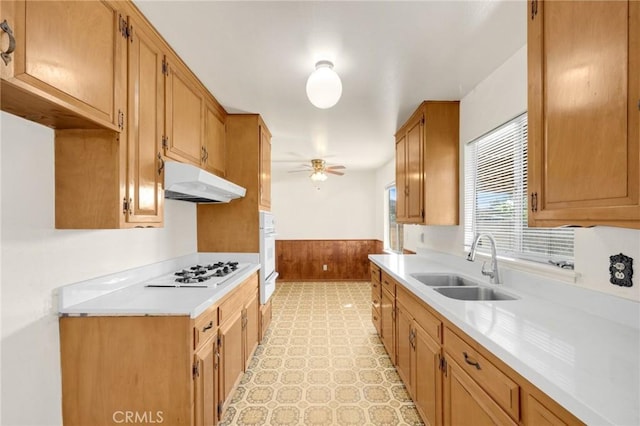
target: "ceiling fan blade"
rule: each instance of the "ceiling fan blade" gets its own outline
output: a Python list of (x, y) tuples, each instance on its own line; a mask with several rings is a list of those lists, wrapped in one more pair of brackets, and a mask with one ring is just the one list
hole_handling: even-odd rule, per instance
[(346, 167), (342, 165), (330, 165), (325, 168), (327, 169), (334, 169), (334, 170), (338, 169), (342, 170), (347, 168)]
[(332, 170), (328, 169), (326, 169), (325, 172), (326, 173), (337, 175), (341, 176), (345, 174), (342, 172)]

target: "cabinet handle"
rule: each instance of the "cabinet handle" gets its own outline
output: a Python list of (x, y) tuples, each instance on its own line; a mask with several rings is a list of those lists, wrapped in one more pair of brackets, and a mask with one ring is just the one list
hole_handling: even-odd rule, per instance
[(537, 196), (537, 192), (533, 193), (531, 193), (531, 210), (532, 212), (536, 212), (538, 208), (537, 205), (538, 198)]
[(477, 370), (480, 370), (481, 368), (480, 364), (476, 361), (474, 361), (470, 358), (466, 352), (463, 352), (464, 358), (465, 358), (465, 362), (470, 365), (475, 366)]
[(157, 157), (160, 163), (160, 165), (158, 169), (158, 175), (161, 175), (163, 170), (165, 166), (165, 161), (164, 161), (160, 152), (159, 151)]
[(211, 320), (204, 328), (203, 326), (202, 332), (205, 332), (210, 329), (213, 328), (213, 323)]
[(12, 59), (10, 55), (14, 52), (16, 46), (16, 42), (13, 33), (13, 31), (5, 19), (0, 25), (0, 29), (7, 33), (9, 38), (9, 45), (6, 51), (1, 51), (0, 55), (6, 66)]
[(209, 156), (207, 148), (205, 146), (204, 151), (205, 155), (204, 160), (205, 163), (208, 159), (208, 155)]

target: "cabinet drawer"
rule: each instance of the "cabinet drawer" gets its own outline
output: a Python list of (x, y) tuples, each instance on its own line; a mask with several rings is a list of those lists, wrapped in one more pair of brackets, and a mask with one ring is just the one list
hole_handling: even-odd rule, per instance
[(247, 299), (253, 294), (252, 292), (256, 290), (258, 286), (258, 280), (257, 273), (249, 278), (229, 294), (219, 306), (219, 323), (222, 324), (228, 319), (232, 317), (237, 312), (242, 310)]
[(381, 291), (380, 284), (378, 284), (372, 283), (372, 306), (375, 308), (379, 309), (380, 307), (381, 295)]
[(506, 375), (491, 363), (476, 350), (447, 327), (444, 334), (444, 347), (447, 352), (463, 369), (468, 374), (510, 415), (517, 420), (519, 419), (519, 409), (520, 389), (518, 384), (513, 381)]
[(198, 348), (212, 336), (216, 334), (218, 326), (218, 306), (212, 306), (194, 320), (194, 349)]
[(379, 308), (378, 309), (374, 307), (373, 309), (372, 307), (372, 321), (375, 327), (378, 334), (379, 335), (380, 335), (381, 323), (381, 314)]
[(386, 272), (382, 271), (381, 276), (382, 288), (386, 289), (389, 293), (395, 297), (396, 291), (396, 281), (389, 275)]
[(442, 339), (442, 324), (440, 320), (429, 311), (428, 311), (423, 302), (419, 300), (401, 286), (398, 286), (396, 290), (397, 296), (397, 300), (403, 304), (407, 310), (415, 320), (436, 342), (441, 343)]
[(378, 266), (373, 263), (370, 263), (370, 268), (371, 280), (372, 284), (375, 282), (379, 283), (381, 280), (381, 270)]

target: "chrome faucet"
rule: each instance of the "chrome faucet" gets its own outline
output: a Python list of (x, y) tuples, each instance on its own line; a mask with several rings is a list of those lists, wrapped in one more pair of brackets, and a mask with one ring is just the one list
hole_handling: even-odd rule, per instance
[(478, 242), (482, 237), (486, 237), (489, 239), (491, 248), (491, 269), (487, 271), (485, 268), (487, 262), (484, 262), (482, 268), (481, 273), (486, 276), (489, 276), (491, 284), (500, 284), (500, 281), (498, 268), (496, 250), (496, 246), (495, 241), (491, 234), (482, 234), (478, 233), (475, 237), (471, 246), (470, 252), (468, 253), (467, 260), (470, 261), (474, 261)]

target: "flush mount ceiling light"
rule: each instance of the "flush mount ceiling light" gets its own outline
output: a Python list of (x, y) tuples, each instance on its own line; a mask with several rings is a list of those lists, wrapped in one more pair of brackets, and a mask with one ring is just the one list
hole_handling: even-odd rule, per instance
[(342, 84), (340, 78), (333, 69), (333, 63), (327, 60), (323, 60), (316, 63), (316, 69), (308, 78), (306, 86), (306, 91), (309, 101), (318, 108), (323, 109), (327, 109), (333, 107), (340, 99), (342, 92)]

